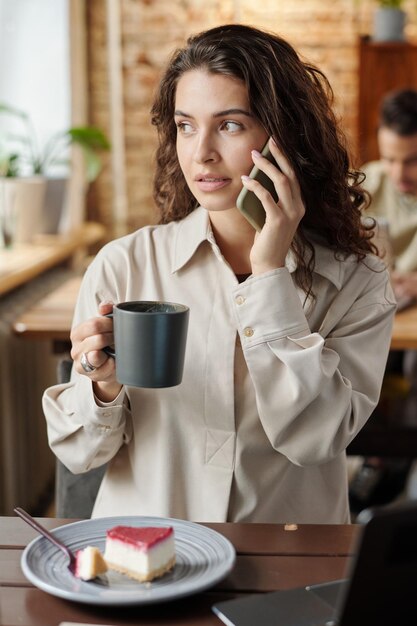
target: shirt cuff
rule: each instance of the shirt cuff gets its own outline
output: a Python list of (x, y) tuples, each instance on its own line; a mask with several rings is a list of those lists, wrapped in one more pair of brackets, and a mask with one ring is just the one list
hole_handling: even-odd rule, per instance
[(113, 401), (107, 402), (102, 401), (93, 393), (95, 402), (98, 407), (108, 408), (111, 407), (116, 406), (123, 405), (125, 396), (126, 394), (125, 388), (123, 385), (119, 393)]
[(125, 391), (125, 387), (122, 388), (115, 400), (109, 403), (101, 403), (96, 401), (93, 391), (91, 380), (84, 376), (80, 375), (77, 378), (76, 403), (76, 413), (82, 417), (83, 425), (86, 430), (98, 428), (104, 431), (108, 434), (122, 427), (125, 418), (124, 411), (125, 407), (124, 403)]
[(262, 343), (286, 337), (307, 335), (311, 333), (303, 308), (301, 298), (305, 299), (305, 293), (295, 287), (292, 277), (287, 268), (279, 268), (258, 276), (254, 276), (249, 280), (242, 283), (233, 290), (233, 306), (239, 334), (241, 339), (242, 347), (249, 347)]

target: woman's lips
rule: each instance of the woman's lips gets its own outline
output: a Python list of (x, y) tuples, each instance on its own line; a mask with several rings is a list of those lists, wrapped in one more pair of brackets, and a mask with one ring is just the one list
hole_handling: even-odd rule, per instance
[(224, 187), (231, 183), (231, 179), (227, 178), (215, 177), (206, 177), (204, 178), (198, 178), (195, 182), (198, 188), (202, 191), (206, 192), (210, 192), (215, 191)]

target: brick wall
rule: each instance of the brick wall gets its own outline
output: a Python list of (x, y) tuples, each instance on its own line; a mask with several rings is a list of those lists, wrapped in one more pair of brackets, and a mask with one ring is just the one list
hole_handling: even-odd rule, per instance
[[(123, 88), (128, 208), (128, 231), (155, 221), (151, 190), (153, 157), (156, 143), (155, 130), (150, 124), (149, 114), (150, 104), (162, 70), (171, 52), (178, 46), (183, 44), (188, 35), (223, 23), (240, 22), (274, 31), (294, 45), (301, 55), (321, 68), (330, 80), (335, 94), (335, 110), (340, 118), (353, 150), (355, 154), (358, 99), (358, 39), (360, 35), (371, 33), (375, 2), (371, 0), (262, 0), (258, 2), (250, 0), (120, 0), (121, 18)], [(90, 0), (86, 3), (89, 55), (90, 121), (109, 131), (109, 103), (106, 42), (106, 0)], [(90, 217), (101, 221), (109, 226), (109, 237), (112, 237), (112, 192), (110, 159), (107, 158), (105, 169), (91, 190), (88, 204)], [(417, 9), (415, 0), (405, 0), (404, 9), (409, 12), (405, 35), (412, 41), (417, 40)]]

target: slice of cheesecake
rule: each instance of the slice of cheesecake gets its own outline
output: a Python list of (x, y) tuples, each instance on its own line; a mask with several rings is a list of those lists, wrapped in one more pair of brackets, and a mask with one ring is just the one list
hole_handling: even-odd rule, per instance
[(117, 526), (107, 531), (104, 557), (109, 568), (113, 569), (141, 582), (151, 581), (172, 569), (175, 563), (175, 549), (174, 532), (172, 527), (139, 527)]
[(84, 549), (76, 551), (75, 576), (86, 581), (91, 580), (101, 574), (105, 573), (108, 569), (108, 567), (100, 551), (97, 547), (88, 546)]

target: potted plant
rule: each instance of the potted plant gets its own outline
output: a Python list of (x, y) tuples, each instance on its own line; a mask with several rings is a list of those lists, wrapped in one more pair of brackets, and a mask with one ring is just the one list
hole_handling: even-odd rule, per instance
[(378, 6), (374, 14), (374, 26), (373, 41), (405, 41), (404, 31), (406, 15), (402, 8), (405, 0), (377, 0)]
[(12, 116), (20, 120), (23, 129), (22, 133), (9, 135), (9, 139), (16, 146), (20, 146), (19, 159), (22, 165), (28, 165), (32, 175), (47, 175), (49, 170), (52, 166), (63, 162), (63, 155), (70, 144), (78, 144), (83, 150), (86, 163), (86, 175), (89, 182), (94, 181), (101, 169), (101, 161), (97, 151), (110, 149), (110, 145), (106, 135), (99, 128), (87, 126), (71, 128), (57, 133), (50, 138), (44, 145), (40, 147), (31, 119), (27, 113), (0, 101), (0, 114)]
[[(11, 198), (8, 202), (27, 204), (30, 197), (31, 219), (20, 220), (25, 234), (17, 232), (17, 239), (21, 241), (29, 240), (34, 232), (57, 232), (61, 216), (67, 181), (66, 177), (51, 177), (54, 166), (68, 163), (67, 153), (70, 145), (79, 145), (83, 151), (87, 182), (93, 182), (100, 172), (102, 165), (99, 153), (111, 147), (105, 134), (99, 128), (88, 126), (73, 127), (57, 133), (49, 138), (44, 145), (40, 144), (31, 119), (27, 113), (5, 103), (0, 103), (0, 114), (15, 118), (21, 127), (21, 131), (7, 134), (6, 141), (12, 148), (6, 156), (0, 157), (0, 176), (4, 177), (3, 184), (9, 179), (9, 185), (14, 191), (8, 191), (6, 195)], [(35, 207), (37, 199), (38, 211)]]
[(0, 156), (0, 243), (5, 247), (11, 247), (14, 242), (21, 243), (29, 242), (35, 233), (42, 232), (41, 217), (45, 199), (46, 183), (47, 179), (40, 176), (32, 176), (20, 177), (19, 162), (19, 155), (15, 153), (9, 154), (3, 152)]

